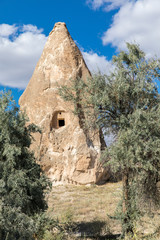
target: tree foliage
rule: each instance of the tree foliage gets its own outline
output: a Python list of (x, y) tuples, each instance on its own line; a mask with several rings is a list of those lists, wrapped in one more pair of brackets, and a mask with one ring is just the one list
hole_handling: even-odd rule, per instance
[(130, 117), (128, 115), (128, 123), (129, 127), (124, 128), (118, 132), (117, 141), (104, 152), (104, 157), (108, 156), (110, 160), (109, 160), (108, 164), (112, 166), (112, 168), (116, 173), (118, 169), (121, 169), (123, 184), (123, 196), (121, 210), (121, 218), (123, 229), (124, 234), (128, 232), (132, 232), (135, 226), (135, 223), (147, 212), (153, 211), (157, 207), (159, 207), (160, 199), (159, 191), (157, 187), (157, 183), (160, 179), (160, 121), (159, 117), (160, 113), (160, 108), (147, 111), (139, 109), (134, 112)]
[[(158, 59), (146, 59), (144, 51), (143, 53), (137, 44), (127, 44), (128, 51), (121, 51), (118, 55), (113, 57), (113, 69), (111, 73), (107, 75), (98, 74), (86, 80), (80, 79), (73, 81), (71, 87), (61, 86), (60, 93), (63, 98), (74, 103), (76, 113), (78, 113), (79, 104), (85, 113), (85, 118), (88, 122), (86, 125), (88, 128), (98, 126), (107, 132), (109, 131), (116, 135), (114, 144), (105, 150), (103, 154), (103, 158), (113, 169), (121, 171), (123, 183), (123, 193), (121, 217), (124, 234), (133, 231), (134, 223), (141, 214), (144, 204), (141, 204), (143, 200), (158, 200), (156, 184), (159, 179), (160, 155), (160, 124), (159, 120), (160, 106), (160, 95), (157, 87), (156, 82), (160, 80), (160, 63)], [(95, 116), (92, 119), (93, 111)]]
[(49, 182), (43, 174), (41, 168), (35, 161), (34, 155), (29, 148), (32, 141), (31, 133), (37, 131), (37, 127), (34, 125), (26, 125), (26, 117), (18, 110), (9, 93), (1, 93), (0, 98), (0, 239), (16, 240), (18, 239), (29, 240), (33, 239), (33, 234), (36, 230), (36, 223), (34, 220), (34, 215), (39, 214), (47, 208), (47, 204), (45, 198), (45, 191), (49, 186)]

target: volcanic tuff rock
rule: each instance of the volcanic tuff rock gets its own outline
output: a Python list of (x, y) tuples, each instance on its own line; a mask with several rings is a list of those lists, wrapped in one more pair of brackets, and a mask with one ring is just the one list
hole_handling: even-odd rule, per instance
[(21, 97), (19, 103), (22, 111), (25, 111), (28, 116), (31, 123), (34, 123), (42, 128), (42, 134), (36, 133), (34, 136), (35, 140), (32, 145), (32, 148), (41, 166), (51, 179), (54, 184), (67, 182), (65, 183), (85, 184), (98, 182), (104, 175), (104, 170), (100, 165), (99, 161), (101, 145), (98, 131), (94, 132), (91, 140), (92, 144), (88, 143), (86, 135), (80, 125), (78, 117), (72, 113), (73, 107), (71, 103), (66, 102), (58, 95), (57, 84), (62, 85), (68, 85), (71, 80), (79, 77), (83, 78), (90, 77), (90, 73), (77, 46), (71, 37), (66, 27), (65, 23), (56, 23), (50, 34), (42, 54), (28, 85)]

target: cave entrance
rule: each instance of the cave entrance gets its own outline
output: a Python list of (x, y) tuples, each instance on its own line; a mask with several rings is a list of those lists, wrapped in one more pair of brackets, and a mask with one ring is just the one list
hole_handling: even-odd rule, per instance
[(63, 111), (59, 111), (55, 112), (52, 118), (51, 125), (51, 129), (54, 129), (52, 128), (57, 129), (65, 126), (66, 122), (65, 124), (65, 112)]
[(59, 119), (58, 122), (59, 127), (61, 127), (65, 126), (65, 120), (63, 119)]

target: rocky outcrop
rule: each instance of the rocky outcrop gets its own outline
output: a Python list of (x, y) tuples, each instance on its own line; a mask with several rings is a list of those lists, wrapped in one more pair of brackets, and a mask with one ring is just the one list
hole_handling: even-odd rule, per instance
[(104, 170), (100, 165), (99, 161), (101, 145), (98, 131), (93, 132), (91, 139), (91, 143), (89, 143), (83, 130), (80, 126), (78, 117), (72, 113), (73, 107), (71, 103), (66, 102), (59, 96), (57, 88), (57, 83), (60, 85), (68, 85), (72, 79), (79, 77), (84, 78), (89, 77), (90, 73), (77, 46), (71, 37), (66, 27), (65, 23), (56, 23), (50, 34), (42, 54), (31, 79), (26, 89), (22, 95), (19, 102), (22, 111), (26, 111), (30, 122), (39, 126), (42, 130), (42, 134), (36, 133), (34, 136), (35, 140), (32, 145), (32, 149), (33, 149), (39, 162), (44, 170), (55, 184), (64, 183), (86, 184), (99, 182), (104, 174)]

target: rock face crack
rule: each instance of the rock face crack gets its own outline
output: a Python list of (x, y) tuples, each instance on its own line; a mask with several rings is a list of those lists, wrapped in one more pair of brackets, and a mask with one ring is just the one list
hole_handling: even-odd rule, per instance
[(81, 53), (67, 30), (65, 23), (56, 23), (50, 34), (45, 46), (43, 52), (27, 87), (20, 99), (19, 103), (22, 111), (25, 110), (31, 123), (34, 123), (40, 127), (42, 131), (42, 134), (34, 134), (34, 138), (35, 140), (31, 146), (43, 169), (53, 182), (53, 184), (65, 183), (84, 184), (95, 183), (103, 179), (104, 174), (106, 175), (105, 170), (101, 167), (99, 162), (101, 146), (99, 131), (94, 131), (91, 137), (84, 129), (81, 118), (83, 117), (83, 111), (81, 111), (81, 116), (75, 116), (73, 113), (73, 104), (66, 102), (58, 95), (57, 85), (66, 85), (70, 83), (70, 79), (76, 79), (77, 77), (85, 79), (91, 75), (84, 61)]

